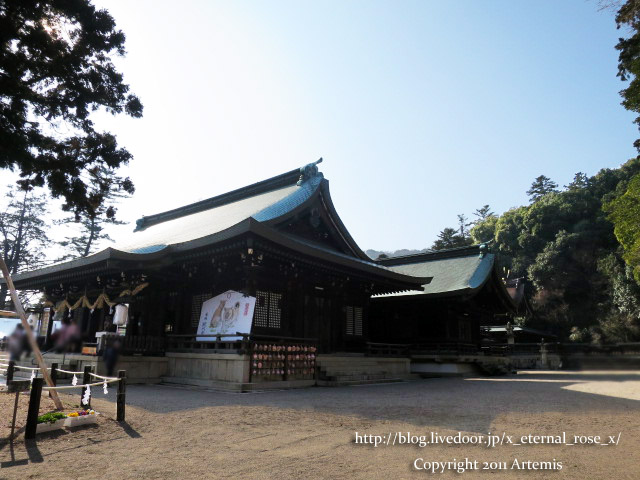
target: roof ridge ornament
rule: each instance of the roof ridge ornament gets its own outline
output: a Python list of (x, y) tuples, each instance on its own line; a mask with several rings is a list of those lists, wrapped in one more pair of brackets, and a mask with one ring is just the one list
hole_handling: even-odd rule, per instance
[(300, 168), (300, 177), (296, 185), (300, 186), (306, 181), (320, 174), (317, 165), (323, 161), (322, 157), (315, 162), (310, 163)]

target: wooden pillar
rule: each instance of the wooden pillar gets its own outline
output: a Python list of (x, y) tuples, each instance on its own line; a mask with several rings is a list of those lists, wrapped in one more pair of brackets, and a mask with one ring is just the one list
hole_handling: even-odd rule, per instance
[(25, 439), (31, 439), (35, 438), (37, 425), (37, 420), (39, 412), (40, 402), (42, 392), (43, 378), (38, 377), (33, 379), (31, 387), (31, 393), (29, 403), (25, 433)]
[(51, 368), (51, 379), (54, 386), (58, 385), (57, 384), (57, 375), (58, 363), (52, 363)]
[(9, 361), (9, 363), (7, 369), (7, 384), (9, 384), (13, 380), (15, 368), (15, 361)]
[(119, 380), (118, 384), (118, 388), (116, 400), (116, 420), (121, 422), (125, 421), (126, 390), (126, 370), (119, 370), (118, 373)]

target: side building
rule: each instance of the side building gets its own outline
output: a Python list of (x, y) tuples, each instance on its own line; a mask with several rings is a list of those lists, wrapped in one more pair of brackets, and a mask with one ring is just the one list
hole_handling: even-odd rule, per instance
[(429, 276), (434, 279), (420, 291), (407, 291), (373, 295), (370, 325), (371, 338), (374, 342), (410, 345), (413, 352), (477, 353), (481, 346), (481, 325), (505, 325), (518, 310), (518, 305), (507, 290), (496, 265), (496, 257), (485, 244), (465, 247), (378, 260), (379, 264), (399, 273), (416, 277)]

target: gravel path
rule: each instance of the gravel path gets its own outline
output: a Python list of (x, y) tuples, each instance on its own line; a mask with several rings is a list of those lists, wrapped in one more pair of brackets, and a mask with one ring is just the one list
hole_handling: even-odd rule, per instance
[[(414, 469), (414, 460), (423, 458), (418, 464), (468, 459), (483, 462), (506, 462), (507, 470), (454, 472), (447, 470), (437, 478), (507, 478), (640, 479), (640, 372), (526, 372), (508, 377), (431, 379), (407, 383), (337, 388), (311, 388), (303, 390), (240, 394), (164, 386), (129, 386), (127, 393), (127, 424), (113, 422), (115, 389), (106, 398), (98, 388), (92, 406), (103, 413), (98, 426), (41, 434), (36, 443), (25, 444), (21, 436), (13, 444), (0, 440), (0, 479), (24, 478), (213, 479), (326, 479), (391, 479), (420, 478), (431, 473)], [(619, 435), (619, 445), (504, 445), (493, 448), (465, 445), (381, 446), (354, 443), (355, 433), (394, 436), (396, 431), (418, 435), (454, 435), (461, 431), (468, 434), (510, 434), (514, 440), (528, 434), (547, 435), (601, 435), (601, 443)], [(561, 471), (513, 470), (513, 460), (562, 462)], [(6, 429), (9, 398), (0, 398), (2, 427)], [(79, 402), (79, 395), (64, 398), (70, 407)]]

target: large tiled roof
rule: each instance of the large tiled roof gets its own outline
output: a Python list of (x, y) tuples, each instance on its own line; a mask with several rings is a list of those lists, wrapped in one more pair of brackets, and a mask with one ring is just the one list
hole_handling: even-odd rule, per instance
[(134, 253), (149, 253), (160, 250), (169, 246), (194, 240), (218, 233), (250, 217), (260, 221), (267, 221), (285, 214), (305, 202), (313, 194), (320, 184), (321, 176), (317, 176), (299, 186), (295, 184), (256, 194), (252, 196), (194, 213), (189, 213), (154, 224), (135, 232), (127, 241), (113, 246), (118, 250)]
[[(110, 260), (154, 260), (170, 253), (195, 249), (229, 239), (244, 233), (251, 232), (305, 254), (319, 257), (330, 262), (365, 271), (419, 287), (419, 282), (412, 276), (408, 276), (371, 261), (357, 246), (338, 217), (330, 200), (327, 181), (316, 167), (317, 162), (255, 184), (202, 201), (138, 220), (135, 232), (126, 240), (90, 256), (46, 267), (36, 271), (16, 275), (16, 282), (37, 279), (55, 273), (85, 268), (91, 265), (98, 265)], [(332, 220), (348, 248), (349, 255), (276, 230), (272, 225), (293, 216), (300, 208), (305, 208), (320, 194)], [(426, 284), (430, 279), (424, 278)]]

